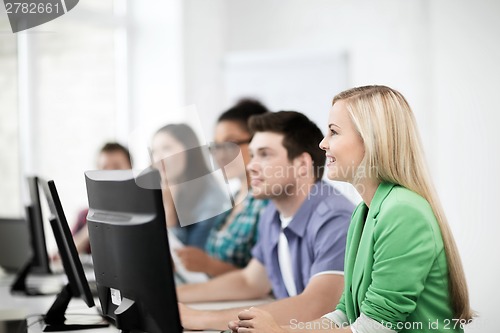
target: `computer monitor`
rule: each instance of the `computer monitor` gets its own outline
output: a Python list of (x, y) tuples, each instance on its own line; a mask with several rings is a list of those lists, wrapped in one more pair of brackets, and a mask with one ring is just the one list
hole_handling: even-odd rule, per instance
[(45, 238), (44, 223), (41, 204), (38, 177), (34, 176), (32, 177), (27, 177), (27, 181), (30, 199), (30, 203), (26, 207), (26, 218), (28, 223), (28, 227), (32, 253), (31, 257), (27, 261), (16, 277), (11, 287), (11, 293), (20, 293), (32, 296), (47, 294), (35, 287), (28, 287), (26, 283), (27, 276), (31, 273), (40, 274), (51, 274), (50, 261), (48, 256)]
[(160, 178), (158, 171), (149, 169), (135, 179), (132, 170), (108, 171), (89, 171), (85, 173), (89, 206), (87, 219), (98, 292), (103, 314), (113, 320), (116, 326), (123, 331), (137, 331), (153, 333), (167, 332), (180, 333), (183, 329), (180, 321), (171, 260), (169, 249), (161, 190), (148, 188), (159, 188)]
[(54, 235), (66, 275), (68, 279), (68, 284), (61, 290), (53, 304), (43, 319), (45, 324), (44, 330), (45, 332), (74, 330), (104, 327), (108, 325), (102, 322), (90, 324), (70, 324), (66, 323), (65, 313), (69, 303), (73, 297), (81, 297), (89, 308), (95, 305), (88, 282), (85, 276), (84, 271), (77, 252), (62, 206), (54, 181), (41, 181), (42, 186), (51, 212), (50, 222)]
[(0, 218), (0, 265), (6, 272), (18, 272), (31, 257), (31, 248), (27, 219), (13, 218)]
[(42, 274), (51, 274), (50, 261), (48, 256), (45, 238), (44, 224), (44, 220), (42, 212), (42, 207), (40, 198), (39, 183), (38, 177), (35, 176), (31, 177), (27, 177), (27, 180), (30, 198), (30, 204), (27, 209), (30, 228), (30, 232), (32, 239), (33, 255), (31, 268), (31, 272)]

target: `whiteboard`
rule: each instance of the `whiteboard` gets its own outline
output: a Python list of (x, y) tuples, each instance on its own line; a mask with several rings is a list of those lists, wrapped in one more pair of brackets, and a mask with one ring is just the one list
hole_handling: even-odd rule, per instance
[(327, 114), (334, 95), (347, 88), (348, 84), (348, 58), (346, 53), (336, 52), (316, 52), (264, 51), (262, 52), (240, 52), (228, 54), (224, 60), (224, 78), (226, 105), (236, 102), (240, 97), (254, 97), (260, 100), (273, 111), (286, 110), (292, 110), (304, 113), (319, 125), (323, 131), (326, 126)]

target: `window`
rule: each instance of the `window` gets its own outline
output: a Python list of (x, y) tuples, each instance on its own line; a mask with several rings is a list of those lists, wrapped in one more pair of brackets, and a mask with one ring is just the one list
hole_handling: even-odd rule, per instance
[(19, 134), (19, 124), (17, 96), (18, 89), (17, 72), (17, 39), (12, 33), (9, 21), (3, 18), (0, 22), (0, 178), (0, 216), (20, 217), (22, 213), (20, 195), (20, 175)]
[(2, 20), (0, 28), (0, 83), (2, 88), (0, 92), (0, 147), (2, 182), (0, 189), (0, 215), (23, 215), (21, 194), (25, 192), (25, 175), (35, 174), (47, 179), (54, 179), (58, 186), (69, 221), (73, 222), (79, 209), (85, 207), (87, 203), (83, 171), (95, 168), (96, 154), (104, 142), (116, 139), (119, 125), (127, 122), (119, 119), (123, 113), (120, 109), (127, 104), (123, 90), (122, 78), (127, 79), (126, 54), (116, 52), (126, 43), (126, 23), (123, 12), (124, 0), (81, 0), (76, 7), (66, 15), (28, 31), (12, 34), (8, 20)]

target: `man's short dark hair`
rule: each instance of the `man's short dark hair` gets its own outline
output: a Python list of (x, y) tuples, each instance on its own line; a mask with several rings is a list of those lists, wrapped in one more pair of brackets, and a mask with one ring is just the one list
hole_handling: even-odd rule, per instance
[(220, 115), (217, 121), (218, 123), (224, 121), (234, 121), (240, 125), (242, 129), (249, 133), (251, 133), (248, 125), (248, 121), (251, 116), (263, 114), (269, 112), (267, 108), (258, 100), (247, 98), (245, 98), (240, 100), (232, 107)]
[(132, 165), (132, 161), (130, 153), (128, 149), (124, 146), (116, 142), (109, 142), (104, 144), (102, 148), (100, 149), (100, 153), (107, 153), (120, 152), (124, 154), (127, 158), (129, 162), (130, 165)]
[(288, 157), (290, 161), (305, 152), (311, 156), (314, 166), (314, 176), (316, 181), (321, 179), (323, 175), (326, 158), (325, 153), (319, 148), (319, 144), (323, 138), (323, 134), (316, 124), (303, 114), (295, 111), (279, 111), (251, 117), (249, 121), (249, 127), (252, 132), (271, 132), (284, 135), (282, 144), (287, 151)]

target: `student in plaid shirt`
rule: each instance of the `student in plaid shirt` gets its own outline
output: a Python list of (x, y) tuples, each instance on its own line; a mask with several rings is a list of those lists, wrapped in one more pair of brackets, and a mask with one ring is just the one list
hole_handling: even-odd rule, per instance
[(215, 156), (220, 166), (224, 168), (227, 178), (238, 178), (242, 185), (240, 190), (236, 195), (235, 200), (236, 204), (233, 209), (218, 216), (208, 238), (205, 248), (205, 252), (195, 247), (186, 247), (177, 251), (178, 255), (186, 268), (191, 271), (203, 272), (213, 277), (231, 271), (245, 267), (252, 257), (251, 251), (257, 240), (257, 231), (260, 212), (267, 206), (268, 200), (254, 199), (248, 188), (248, 177), (244, 167), (231, 162), (241, 153), (245, 167), (249, 161), (248, 145), (252, 138), (247, 122), (250, 117), (269, 112), (259, 101), (245, 99), (240, 101), (233, 107), (225, 112), (219, 117), (215, 130), (215, 143), (212, 147)]
[(245, 267), (251, 259), (251, 251), (257, 240), (257, 236), (258, 222), (261, 211), (266, 207), (268, 200), (255, 199), (250, 192), (242, 203), (242, 207), (241, 211), (235, 215), (232, 222), (226, 227), (226, 220), (231, 214), (228, 212), (217, 219), (211, 231), (205, 248), (207, 253), (212, 257), (225, 262), (230, 262), (235, 266), (239, 268)]

